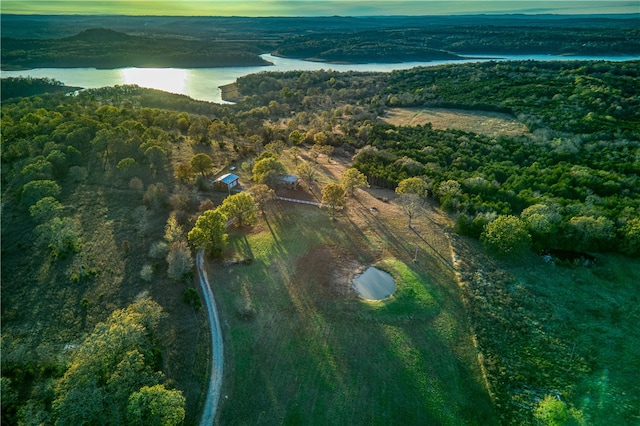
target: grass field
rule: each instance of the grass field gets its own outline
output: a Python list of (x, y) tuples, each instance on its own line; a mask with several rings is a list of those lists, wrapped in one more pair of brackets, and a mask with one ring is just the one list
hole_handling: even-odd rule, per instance
[(527, 127), (516, 120), (513, 116), (503, 113), (440, 108), (390, 108), (382, 119), (384, 122), (398, 126), (415, 126), (430, 123), (434, 129), (455, 129), (492, 136), (503, 135), (520, 135), (528, 132)]
[(637, 303), (640, 297), (640, 261), (613, 254), (600, 254), (594, 267), (569, 267), (549, 264), (533, 254), (515, 260), (498, 262), (484, 254), (471, 240), (458, 239), (456, 249), (460, 257), (459, 268), (468, 299), (470, 317), (482, 348), (488, 375), (506, 424), (522, 424), (531, 420), (531, 409), (547, 394), (554, 395), (567, 403), (589, 425), (636, 425), (640, 420), (640, 388), (636, 385), (640, 379), (640, 333), (637, 327), (640, 317)]
[[(442, 260), (434, 260), (423, 244), (418, 251), (418, 262), (412, 263), (417, 238), (408, 232), (405, 219), (395, 211), (382, 208), (377, 216), (364, 207), (381, 201), (361, 192), (361, 201), (350, 201), (348, 212), (331, 221), (327, 212), (314, 207), (282, 203), (275, 206), (255, 229), (245, 232), (235, 231), (226, 258), (255, 259), (251, 265), (211, 265), (210, 273), (224, 324), (226, 367), (219, 418), (221, 424), (432, 424), (451, 425), (496, 423), (491, 402), (484, 387), (454, 275)], [(350, 287), (353, 274), (372, 263), (390, 272), (397, 279), (398, 291), (387, 301), (369, 302), (359, 300)]]

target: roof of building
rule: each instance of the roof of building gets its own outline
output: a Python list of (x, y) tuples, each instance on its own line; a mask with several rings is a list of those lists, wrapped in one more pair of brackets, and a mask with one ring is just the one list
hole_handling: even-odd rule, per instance
[(216, 182), (221, 182), (225, 184), (230, 184), (235, 181), (239, 179), (240, 178), (236, 175), (232, 173), (228, 173), (216, 179)]
[(295, 183), (299, 180), (298, 176), (294, 175), (285, 175), (280, 178), (280, 180), (281, 182), (286, 183)]

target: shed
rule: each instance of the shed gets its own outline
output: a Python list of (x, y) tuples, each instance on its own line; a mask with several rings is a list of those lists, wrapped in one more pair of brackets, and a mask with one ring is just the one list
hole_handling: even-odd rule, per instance
[(285, 175), (280, 177), (279, 182), (281, 184), (291, 189), (295, 189), (297, 188), (299, 183), (299, 179), (298, 176), (294, 175)]
[(215, 188), (222, 190), (229, 191), (235, 187), (239, 184), (239, 177), (232, 173), (228, 173), (222, 176), (221, 176), (214, 181)]

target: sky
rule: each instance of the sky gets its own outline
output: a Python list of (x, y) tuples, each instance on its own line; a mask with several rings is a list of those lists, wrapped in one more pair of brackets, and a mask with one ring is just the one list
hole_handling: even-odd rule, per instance
[(502, 1), (470, 0), (452, 1), (430, 0), (273, 0), (230, 1), (226, 0), (31, 0), (2, 0), (0, 6), (2, 13), (27, 14), (100, 14), (133, 15), (206, 16), (333, 16), (416, 15), (505, 14), (513, 13), (534, 14), (603, 14), (640, 13), (640, 0), (576, 0), (560, 1), (538, 0), (514, 0)]

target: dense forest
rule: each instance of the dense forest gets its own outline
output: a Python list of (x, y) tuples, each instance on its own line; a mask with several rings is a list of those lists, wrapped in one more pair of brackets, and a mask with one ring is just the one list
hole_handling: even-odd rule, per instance
[[(638, 213), (640, 206), (638, 190), (640, 123), (637, 113), (639, 105), (638, 92), (639, 64), (635, 60), (618, 64), (607, 62), (543, 62), (524, 61), (504, 63), (495, 62), (396, 71), (388, 75), (360, 75), (348, 78), (330, 73), (285, 73), (278, 79), (265, 76), (248, 76), (237, 81), (241, 93), (252, 93), (240, 103), (252, 105), (269, 102), (272, 108), (294, 109), (305, 119), (315, 106), (330, 96), (335, 102), (346, 104), (352, 98), (357, 105), (334, 109), (324, 130), (332, 132), (331, 142), (350, 152), (358, 151), (353, 163), (376, 185), (393, 187), (408, 177), (420, 176), (429, 182), (433, 195), (444, 208), (458, 215), (458, 231), (478, 238), (485, 224), (499, 215), (521, 215), (534, 239), (534, 248), (573, 248), (590, 251), (618, 251), (632, 255), (638, 253)], [(382, 113), (387, 106), (431, 106), (506, 112), (515, 116), (529, 127), (531, 133), (518, 136), (490, 137), (453, 130), (435, 130), (429, 127), (395, 127), (374, 122), (369, 114)]]
[(130, 35), (109, 29), (88, 29), (74, 36), (57, 39), (19, 39), (3, 37), (2, 64), (5, 69), (43, 68), (50, 67), (79, 67), (116, 68), (128, 66), (147, 67), (212, 67), (270, 65), (257, 55), (263, 51), (253, 45), (221, 40), (215, 42), (174, 38), (139, 36)]
[[(569, 61), (551, 62), (517, 61), (419, 68), (387, 74), (318, 72), (259, 73), (238, 79), (236, 104), (218, 105), (131, 86), (87, 90), (71, 95), (52, 93), (13, 99), (2, 104), (2, 187), (3, 423), (35, 418), (48, 425), (77, 414), (64, 408), (86, 402), (93, 415), (108, 410), (122, 420), (165, 415), (169, 424), (182, 416), (192, 423), (198, 413), (203, 374), (191, 370), (201, 354), (186, 355), (182, 345), (199, 341), (198, 332), (175, 319), (202, 315), (190, 295), (188, 266), (192, 260), (184, 231), (192, 228), (201, 207), (198, 192), (207, 186), (189, 164), (195, 154), (206, 153), (212, 160), (209, 171), (222, 171), (232, 163), (250, 168), (259, 153), (299, 146), (313, 155), (353, 156), (353, 165), (366, 175), (370, 185), (393, 189), (408, 178), (417, 177), (427, 185), (429, 197), (454, 218), (458, 233), (487, 241), (491, 224), (516, 222), (530, 238), (528, 249), (574, 249), (592, 253), (617, 252), (631, 257), (640, 254), (640, 62)], [(388, 108), (425, 106), (509, 112), (530, 130), (518, 136), (488, 136), (451, 129), (434, 129), (431, 125), (398, 127), (379, 122)], [(495, 335), (479, 332), (480, 346), (491, 361), (489, 376), (500, 401), (509, 401), (521, 383), (545, 381), (530, 364), (525, 368), (493, 340)], [(518, 359), (533, 359), (554, 375), (554, 388), (567, 388), (598, 361), (586, 356), (578, 360), (568, 366), (544, 353), (517, 352)], [(107, 331), (115, 321), (136, 330), (134, 342), (124, 342), (110, 357), (92, 347), (113, 338)], [(530, 410), (509, 402), (496, 407), (504, 421), (533, 422)], [(469, 315), (480, 324), (504, 327), (515, 310), (492, 317), (479, 308)], [(616, 418), (632, 421), (635, 395), (628, 395)], [(144, 410), (159, 399), (175, 409), (153, 414)], [(92, 370), (91, 363), (104, 365), (112, 374)], [(42, 311), (35, 316), (29, 307), (38, 305)], [(77, 380), (79, 370), (91, 381)], [(163, 308), (146, 301), (147, 294)], [(41, 300), (46, 288), (48, 306)]]
[(456, 59), (463, 55), (538, 54), (607, 56), (616, 55), (638, 55), (640, 51), (640, 34), (635, 16), (602, 16), (597, 18), (517, 15), (496, 17), (479, 16), (417, 17), (247, 18), (199, 17), (102, 17), (60, 16), (54, 17), (3, 15), (2, 40), (2, 69), (26, 69), (40, 67), (83, 67), (114, 68), (127, 66), (150, 67), (211, 67), (269, 65), (257, 55), (268, 52), (287, 57), (334, 62), (396, 62)]
[(364, 62), (385, 62), (422, 61), (459, 58), (459, 55), (518, 54), (591, 55), (617, 55), (636, 54), (640, 48), (638, 29), (631, 26), (627, 29), (564, 27), (552, 27), (526, 26), (515, 31), (509, 26), (492, 26), (488, 28), (476, 25), (470, 26), (460, 25), (437, 28), (411, 28), (372, 30), (346, 34), (322, 34), (304, 35), (286, 40), (278, 45), (275, 52), (280, 55), (303, 59), (308, 58), (325, 61)]

